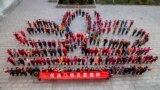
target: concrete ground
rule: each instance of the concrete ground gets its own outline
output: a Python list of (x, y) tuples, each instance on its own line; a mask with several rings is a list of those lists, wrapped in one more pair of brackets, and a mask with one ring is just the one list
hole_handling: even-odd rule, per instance
[[(0, 21), (0, 90), (45, 90), (43, 89), (50, 90), (159, 90), (160, 88), (160, 63), (158, 60), (155, 64), (149, 65), (152, 70), (147, 72), (140, 76), (133, 76), (127, 75), (123, 76), (119, 75), (114, 76), (109, 80), (58, 80), (38, 81), (36, 78), (32, 77), (12, 77), (7, 74), (3, 72), (3, 68), (5, 68), (11, 65), (6, 62), (7, 55), (5, 51), (9, 48), (23, 48), (23, 46), (18, 44), (18, 43), (14, 38), (12, 34), (13, 32), (17, 31), (26, 27), (25, 20), (29, 20), (33, 21), (33, 20), (41, 18), (44, 19), (53, 20), (58, 23), (60, 23), (62, 16), (66, 10), (71, 10), (71, 9), (62, 8), (64, 9), (56, 8), (56, 4), (46, 2), (48, 1), (46, 0), (23, 0), (13, 11)], [(159, 30), (160, 28), (160, 7), (156, 6), (127, 6), (97, 5), (97, 6), (96, 10), (100, 12), (103, 19), (103, 20), (124, 19), (131, 19), (135, 20), (134, 28), (136, 27), (145, 29), (146, 31), (150, 33), (150, 39), (146, 46), (149, 46), (153, 48), (152, 54), (160, 56), (159, 52), (160, 48), (159, 36), (160, 32)], [(83, 28), (84, 23), (81, 22), (77, 20), (78, 21), (74, 21), (73, 25), (71, 25), (71, 29), (75, 32), (79, 30), (83, 30), (84, 26)], [(40, 38), (45, 37), (44, 35), (40, 35), (36, 37), (33, 38)], [(47, 38), (50, 39), (54, 37), (50, 36)], [(94, 9), (90, 9), (92, 13)], [(80, 19), (81, 21), (84, 19)], [(112, 37), (114, 36), (110, 36), (108, 37)], [(125, 38), (129, 38), (131, 37), (127, 37)]]

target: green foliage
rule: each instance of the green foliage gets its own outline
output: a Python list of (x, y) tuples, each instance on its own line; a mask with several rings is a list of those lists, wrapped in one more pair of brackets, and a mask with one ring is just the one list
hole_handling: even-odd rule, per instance
[(101, 4), (112, 4), (112, 0), (96, 0), (96, 3)]
[[(123, 4), (136, 5), (160, 5), (160, 0), (114, 0), (114, 4)], [(103, 4), (113, 4), (113, 0), (96, 0), (96, 3)]]
[(70, 0), (68, 1), (70, 4), (74, 4), (75, 2), (75, 0)]
[(115, 0), (115, 3), (124, 4), (128, 3), (128, 0)]
[[(160, 5), (160, 0), (97, 0), (95, 1), (99, 4), (122, 4), (137, 5)], [(94, 4), (94, 0), (59, 0), (59, 4), (78, 4), (82, 5), (87, 4)]]
[(63, 4), (63, 1), (65, 0), (59, 0), (58, 4), (59, 2), (59, 4)]
[(94, 2), (94, 0), (89, 0), (89, 4), (93, 4)]
[(57, 3), (62, 4), (78, 4), (82, 5), (87, 4), (94, 4), (94, 0), (59, 0), (59, 2)]
[(85, 0), (78, 0), (78, 3), (82, 5), (85, 4)]

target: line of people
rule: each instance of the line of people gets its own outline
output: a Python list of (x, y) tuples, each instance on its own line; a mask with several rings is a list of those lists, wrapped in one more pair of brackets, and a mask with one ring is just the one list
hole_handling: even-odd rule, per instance
[(84, 72), (97, 71), (101, 72), (106, 71), (108, 71), (110, 75), (111, 74), (128, 75), (126, 74), (135, 75), (142, 75), (144, 72), (149, 71), (151, 70), (146, 66), (125, 66), (121, 67), (117, 66), (107, 67), (89, 67), (85, 66), (87, 67), (76, 68), (72, 68), (68, 67), (69, 68), (63, 67), (64, 68), (50, 67), (46, 68), (32, 67), (26, 67), (18, 68), (20, 67), (13, 68), (9, 68), (9, 67), (3, 71), (5, 71), (5, 73), (9, 73), (12, 76), (29, 76), (27, 75), (38, 77), (39, 72), (55, 72), (59, 73), (64, 72)]
[(68, 51), (73, 52), (73, 49), (74, 47), (70, 49), (63, 47), (64, 48), (58, 47), (56, 48), (51, 48), (37, 49), (39, 48), (33, 49), (20, 49), (16, 50), (16, 49), (11, 50), (13, 49), (8, 49), (7, 52), (11, 57), (17, 57), (21, 56), (23, 57), (27, 57), (40, 56), (38, 57), (43, 56), (59, 56), (57, 55), (62, 56), (68, 56), (66, 55), (70, 52)]
[(39, 19), (35, 21), (33, 21), (33, 23), (32, 23), (28, 21), (27, 22), (27, 26), (28, 24), (26, 32), (27, 31), (30, 35), (33, 34), (43, 33), (50, 34), (55, 34), (57, 37), (58, 33), (60, 33), (59, 27), (60, 26), (55, 23), (56, 22), (45, 20)]
[[(7, 50), (7, 54), (12, 57), (20, 57), (18, 56), (24, 57), (28, 57), (43, 56), (47, 57), (52, 56), (50, 57), (55, 56), (68, 56), (66, 55), (70, 53), (68, 52), (73, 52), (76, 47), (68, 48), (62, 47), (64, 48), (58, 47), (56, 48), (50, 48), (38, 49), (40, 48), (32, 49), (9, 49)], [(126, 55), (145, 55), (149, 53), (152, 49), (150, 47), (140, 48), (116, 48), (118, 49), (112, 48), (99, 48), (95, 47), (91, 48), (83, 48), (82, 46), (81, 51), (82, 55), (84, 54), (86, 56), (93, 56), (93, 55), (95, 56), (100, 55), (104, 56), (105, 55), (114, 56), (121, 55), (125, 56)]]
[(88, 57), (84, 56), (82, 57), (78, 56), (70, 57), (66, 56), (60, 57), (50, 57), (52, 58), (46, 57), (42, 57), (26, 58), (20, 58), (22, 57), (16, 58), (12, 57), (8, 57), (7, 61), (11, 63), (11, 64), (15, 66), (18, 65), (25, 65), (23, 66), (27, 65), (30, 66), (30, 65), (34, 66), (45, 65), (108, 65), (112, 64), (110, 65), (121, 64), (150, 64), (156, 61), (159, 58), (156, 56), (148, 55), (142, 56), (135, 55), (131, 56), (113, 56), (115, 57), (111, 56), (97, 56), (93, 57), (95, 56)]
[(99, 55), (103, 55), (101, 56), (107, 55), (111, 56), (124, 55), (122, 56), (129, 55), (145, 55), (149, 53), (151, 51), (149, 50), (153, 50), (149, 47), (147, 48), (116, 48), (118, 49), (112, 48), (113, 49), (109, 48), (82, 48), (81, 50), (83, 55), (84, 54), (85, 56), (89, 56), (96, 55), (94, 56)]

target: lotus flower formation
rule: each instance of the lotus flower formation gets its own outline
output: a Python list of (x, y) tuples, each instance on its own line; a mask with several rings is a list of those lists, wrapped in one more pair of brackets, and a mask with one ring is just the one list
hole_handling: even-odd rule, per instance
[[(53, 21), (40, 19), (33, 21), (27, 21), (27, 29), (18, 31), (13, 34), (16, 40), (22, 45), (28, 48), (14, 49), (8, 49), (7, 52), (9, 56), (7, 60), (14, 66), (12, 67), (7, 67), (5, 72), (10, 74), (12, 76), (25, 76), (29, 75), (37, 77), (40, 79), (75, 79), (82, 78), (80, 79), (104, 78), (108, 78), (112, 76), (117, 74), (122, 75), (142, 75), (145, 71), (150, 70), (147, 65), (155, 62), (159, 58), (156, 56), (150, 55), (151, 47), (143, 47), (149, 40), (149, 33), (143, 29), (133, 28), (134, 20), (102, 20), (99, 12), (95, 10), (93, 16), (90, 15), (90, 11), (86, 11), (81, 9), (77, 9), (72, 11), (68, 11), (64, 13), (60, 26)], [(75, 32), (70, 27), (71, 23), (77, 18), (85, 18), (85, 25), (86, 29), (85, 32), (78, 31), (78, 26)], [(36, 35), (42, 35), (56, 37), (49, 40), (32, 38), (36, 36)], [(30, 39), (27, 36), (31, 37)]]

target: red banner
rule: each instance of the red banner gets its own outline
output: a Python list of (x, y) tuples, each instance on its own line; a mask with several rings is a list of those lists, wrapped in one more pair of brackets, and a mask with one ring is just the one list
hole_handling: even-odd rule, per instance
[(40, 72), (39, 75), (39, 79), (109, 79), (109, 73), (107, 72), (99, 72), (93, 71), (95, 72)]

